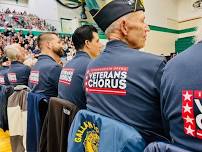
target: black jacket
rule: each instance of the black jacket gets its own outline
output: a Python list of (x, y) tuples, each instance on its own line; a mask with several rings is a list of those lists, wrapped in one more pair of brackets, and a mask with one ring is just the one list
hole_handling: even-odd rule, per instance
[(49, 103), (48, 112), (45, 119), (43, 126), (42, 131), (40, 142), (40, 152), (66, 152), (67, 150), (67, 145), (68, 133), (72, 122), (78, 110), (77, 106), (70, 102), (69, 101), (54, 97), (51, 97)]

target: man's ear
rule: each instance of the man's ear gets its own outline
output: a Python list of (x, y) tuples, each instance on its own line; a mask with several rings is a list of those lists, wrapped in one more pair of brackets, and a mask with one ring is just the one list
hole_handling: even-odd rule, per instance
[(90, 42), (89, 40), (85, 40), (85, 45), (88, 49), (89, 48)]
[(122, 20), (120, 24), (120, 29), (123, 35), (126, 36), (127, 36), (128, 32), (127, 23), (125, 20)]
[(20, 53), (16, 54), (16, 60), (18, 61), (20, 58)]
[(45, 46), (49, 49), (53, 48), (52, 47), (52, 45), (50, 41), (46, 41), (48, 42), (45, 42)]

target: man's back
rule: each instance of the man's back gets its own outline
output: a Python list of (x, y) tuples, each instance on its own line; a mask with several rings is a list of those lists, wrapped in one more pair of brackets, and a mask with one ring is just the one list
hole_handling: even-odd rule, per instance
[(48, 97), (56, 97), (57, 95), (58, 89), (57, 85), (58, 86), (59, 77), (62, 67), (54, 61), (54, 59), (47, 55), (40, 55), (37, 62), (33, 67), (31, 70), (31, 72), (29, 80), (29, 86), (32, 90), (32, 92), (37, 93), (41, 93), (47, 96)]
[(6, 77), (7, 73), (8, 73), (9, 67), (5, 66), (1, 66), (0, 69), (0, 85), (8, 85), (9, 83)]
[(86, 52), (81, 51), (77, 51), (77, 53), (75, 57), (68, 63), (65, 66), (62, 71), (60, 75), (60, 78), (58, 86), (58, 92), (59, 98), (65, 99), (68, 100), (78, 106), (79, 109), (85, 109), (86, 107), (86, 100), (83, 82), (85, 75), (86, 69), (88, 65), (91, 60), (89, 56)]
[(8, 71), (7, 76), (10, 84), (15, 85), (26, 85), (27, 87), (28, 83), (29, 76), (30, 74), (30, 69), (31, 71), (30, 67), (27, 66), (20, 62), (16, 61), (13, 61), (12, 60), (11, 65)]
[(149, 141), (154, 140), (152, 134), (148, 136), (142, 132), (146, 131), (151, 131), (157, 134), (163, 134), (163, 129), (161, 124), (160, 103), (159, 92), (160, 80), (162, 73), (162, 69), (165, 65), (165, 61), (160, 57), (141, 52), (137, 50), (128, 48), (127, 44), (120, 41), (110, 41), (107, 45), (102, 55), (90, 64), (87, 70), (86, 79), (87, 104), (87, 108), (91, 110), (131, 125), (140, 131), (145, 138)]
[(163, 114), (164, 122), (166, 125), (171, 137), (175, 143), (195, 151), (202, 151), (202, 109), (201, 105), (202, 85), (201, 65), (202, 61), (201, 62), (202, 50), (201, 52), (202, 47), (202, 43), (198, 43), (184, 52), (176, 56), (176, 57), (169, 61), (165, 68), (164, 73), (162, 77), (161, 90), (161, 109)]

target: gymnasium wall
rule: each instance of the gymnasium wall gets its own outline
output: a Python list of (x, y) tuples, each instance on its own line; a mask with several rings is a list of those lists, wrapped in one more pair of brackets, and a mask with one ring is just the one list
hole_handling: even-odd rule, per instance
[(177, 38), (176, 30), (177, 26), (177, 22), (175, 21), (177, 18), (177, 9), (176, 0), (144, 0), (144, 1), (146, 12), (145, 11), (146, 17), (146, 21), (150, 26), (150, 31), (148, 34), (148, 36), (145, 48), (143, 50), (147, 52), (153, 53), (159, 55), (168, 55), (171, 53), (175, 52), (175, 41)]
[(59, 4), (57, 4), (58, 19), (60, 22), (60, 31), (68, 33), (73, 33), (74, 30), (80, 25), (79, 23), (81, 8), (73, 9), (74, 10), (70, 9), (69, 9)]
[(194, 42), (194, 37), (196, 34), (196, 29), (198, 26), (202, 21), (202, 10), (200, 9), (196, 9), (192, 7), (194, 1), (197, 1), (195, 0), (155, 0), (151, 1), (149, 0), (145, 0), (146, 14), (148, 23), (154, 26), (151, 26), (151, 30), (149, 34), (148, 35), (148, 40), (145, 48), (143, 49), (146, 51), (161, 55), (161, 54), (166, 55), (167, 55), (173, 52), (180, 52), (192, 45)]
[(28, 9), (27, 4), (21, 3), (16, 4), (16, 2), (14, 1), (0, 0), (0, 10), (7, 10), (5, 9), (10, 8), (10, 10), (14, 10), (15, 8), (15, 10), (20, 12), (27, 11), (28, 13)]
[[(179, 22), (178, 29), (187, 29), (189, 28), (198, 27), (199, 24), (202, 20), (202, 11), (201, 9), (197, 9), (192, 7), (194, 1), (197, 1), (195, 0), (178, 0), (178, 20)], [(195, 31), (190, 32), (181, 34), (180, 33), (180, 38), (182, 37), (191, 36), (195, 35)]]
[(178, 3), (178, 20), (184, 20), (197, 17), (201, 17), (202, 16), (202, 12), (201, 9), (196, 9), (192, 7), (193, 3), (194, 2), (197, 0), (179, 0), (177, 1)]
[(201, 9), (197, 9), (193, 7), (193, 3), (197, 0), (178, 0), (178, 30), (183, 31), (185, 31), (178, 34), (178, 38), (176, 42), (176, 52), (180, 52), (194, 44), (194, 37), (196, 34), (196, 30), (202, 20), (201, 17), (202, 17), (202, 13)]

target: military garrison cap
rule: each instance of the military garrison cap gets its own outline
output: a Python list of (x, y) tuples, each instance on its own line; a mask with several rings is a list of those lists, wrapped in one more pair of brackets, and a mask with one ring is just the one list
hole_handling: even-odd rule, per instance
[(144, 11), (143, 0), (113, 0), (108, 3), (98, 11), (96, 12), (98, 13), (93, 13), (93, 18), (99, 27), (104, 31), (106, 30), (108, 26), (112, 24), (114, 21), (123, 16), (129, 13), (142, 10), (143, 11)]

